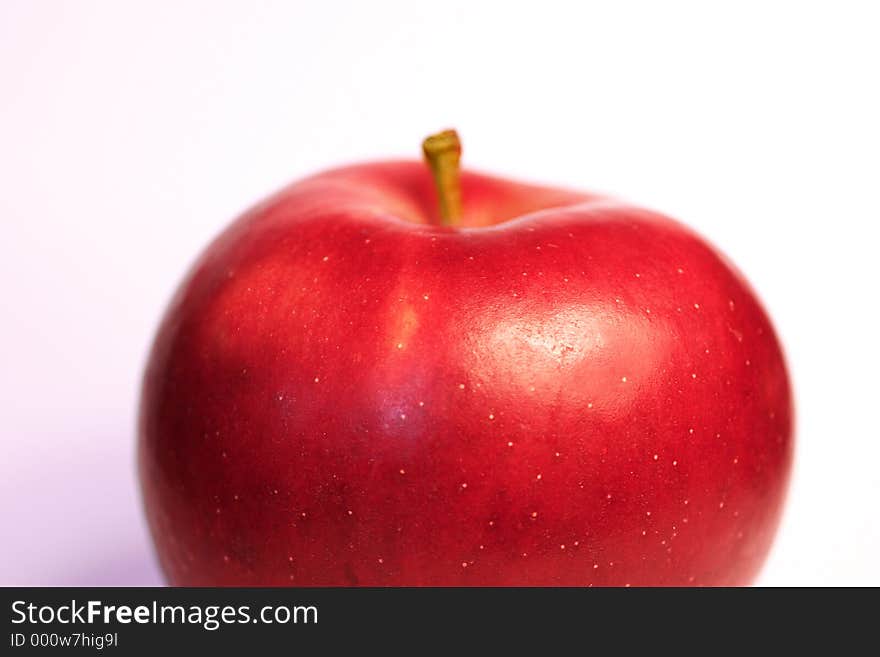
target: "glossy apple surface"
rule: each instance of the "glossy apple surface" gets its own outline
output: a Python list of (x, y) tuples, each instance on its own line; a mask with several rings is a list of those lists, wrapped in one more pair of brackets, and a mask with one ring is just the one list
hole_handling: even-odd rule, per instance
[(160, 327), (146, 370), (139, 427), (139, 465), (148, 519), (163, 569), (172, 585), (736, 585), (751, 582), (767, 553), (780, 516), (792, 455), (792, 399), (784, 361), (771, 324), (748, 285), (723, 257), (682, 225), (648, 211), (605, 199), (462, 172), (463, 225), (454, 229), (437, 225), (436, 196), (429, 173), (420, 162), (391, 162), (338, 169), (294, 184), (238, 219), (203, 254), (177, 293)]

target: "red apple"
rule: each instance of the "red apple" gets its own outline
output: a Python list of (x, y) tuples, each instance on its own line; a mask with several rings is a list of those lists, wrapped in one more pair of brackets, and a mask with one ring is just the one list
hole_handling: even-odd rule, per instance
[(766, 556), (780, 516), (792, 455), (792, 398), (780, 344), (752, 289), (724, 257), (684, 226), (653, 212), (610, 199), (462, 172), (457, 200), (456, 149), (443, 144), (430, 155), (438, 179), (442, 214), (458, 224), (443, 226), (430, 170), (419, 161), (387, 162), (341, 168), (297, 182), (243, 215), (208, 247), (177, 292), (160, 327), (145, 375), (140, 421), (139, 466), (149, 523), (167, 579), (175, 585), (737, 585), (751, 582)]

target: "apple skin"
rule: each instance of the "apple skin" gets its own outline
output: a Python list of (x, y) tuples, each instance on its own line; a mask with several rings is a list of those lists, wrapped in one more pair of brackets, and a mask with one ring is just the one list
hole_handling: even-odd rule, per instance
[(147, 517), (163, 569), (173, 585), (440, 585), (743, 585), (753, 580), (768, 552), (782, 508), (792, 459), (792, 395), (781, 349), (767, 316), (749, 286), (724, 257), (680, 224), (655, 213), (598, 197), (462, 172), (463, 225), (456, 228), (437, 226), (436, 193), (424, 163), (387, 162), (337, 169), (294, 184), (240, 217), (208, 247), (177, 292), (158, 331), (145, 374), (139, 428), (139, 466)]

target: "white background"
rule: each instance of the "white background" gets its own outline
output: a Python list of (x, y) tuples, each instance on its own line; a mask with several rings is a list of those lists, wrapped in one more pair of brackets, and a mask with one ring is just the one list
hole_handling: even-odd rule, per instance
[(781, 533), (760, 582), (767, 585), (880, 584), (880, 463), (877, 257), (880, 198), (880, 20), (869, 2), (641, 3), (431, 1), (307, 2), (59, 2), (4, 0), (0, 6), (0, 308), (0, 438), (0, 584), (159, 583), (142, 520), (133, 467), (133, 433), (137, 391), (145, 354), (164, 304), (197, 251), (234, 215), (283, 183), (326, 166), (367, 158), (416, 155), (423, 135), (453, 125), (464, 137), (466, 164), (502, 174), (608, 192), (677, 216), (719, 245), (746, 272), (769, 308), (786, 346), (797, 392), (798, 434), (795, 476)]

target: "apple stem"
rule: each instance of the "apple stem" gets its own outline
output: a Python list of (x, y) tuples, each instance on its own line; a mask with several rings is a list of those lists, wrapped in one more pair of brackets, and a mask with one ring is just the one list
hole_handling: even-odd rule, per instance
[(461, 151), (461, 143), (456, 130), (446, 130), (428, 137), (422, 143), (423, 152), (434, 179), (438, 195), (441, 223), (446, 226), (454, 226), (459, 223), (462, 211), (460, 178), (459, 174)]

